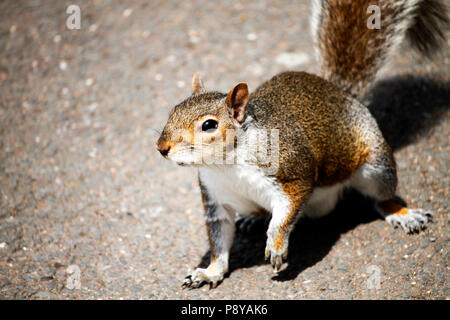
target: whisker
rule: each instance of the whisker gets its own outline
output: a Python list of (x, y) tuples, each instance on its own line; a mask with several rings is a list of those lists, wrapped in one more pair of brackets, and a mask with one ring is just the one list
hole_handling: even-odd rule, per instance
[(162, 132), (162, 130), (161, 129), (151, 128), (150, 127), (149, 131), (148, 131), (151, 138), (152, 139), (156, 140), (161, 136)]

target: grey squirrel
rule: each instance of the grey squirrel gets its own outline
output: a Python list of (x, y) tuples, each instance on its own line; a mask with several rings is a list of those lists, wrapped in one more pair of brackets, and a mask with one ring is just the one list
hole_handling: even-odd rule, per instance
[[(207, 268), (198, 268), (185, 278), (182, 286), (196, 288), (207, 282), (212, 288), (222, 281), (228, 269), (229, 254), (235, 230), (235, 215), (271, 215), (267, 233), (265, 255), (277, 272), (287, 256), (289, 236), (300, 216), (321, 217), (333, 210), (344, 188), (353, 188), (373, 200), (376, 209), (392, 226), (400, 226), (407, 232), (417, 232), (429, 222), (432, 213), (419, 209), (408, 208), (394, 201), (397, 184), (396, 166), (392, 151), (367, 108), (356, 99), (372, 84), (379, 70), (404, 38), (409, 38), (413, 46), (426, 54), (436, 50), (445, 38), (444, 30), (449, 24), (446, 5), (439, 0), (387, 0), (373, 1), (323, 0), (314, 2), (312, 25), (318, 52), (321, 58), (322, 73), (321, 77), (303, 72), (284, 72), (265, 82), (250, 94), (246, 83), (238, 83), (226, 94), (218, 92), (206, 92), (197, 72), (192, 79), (192, 95), (173, 108), (155, 147), (162, 155), (178, 164), (197, 167), (199, 182), (205, 213), (207, 234), (211, 251), (211, 262)], [(379, 5), (381, 16), (381, 29), (367, 29), (367, 7), (374, 4)], [(258, 149), (262, 144), (267, 149), (275, 166), (275, 170), (259, 157)], [(276, 138), (269, 141), (252, 139), (262, 131), (276, 131)]]

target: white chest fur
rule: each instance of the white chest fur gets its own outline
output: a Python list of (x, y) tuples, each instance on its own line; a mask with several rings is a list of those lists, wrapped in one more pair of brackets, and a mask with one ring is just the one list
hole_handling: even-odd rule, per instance
[(271, 212), (280, 200), (285, 197), (275, 179), (265, 176), (261, 170), (256, 166), (244, 165), (229, 165), (231, 166), (207, 167), (203, 167), (199, 169), (200, 179), (207, 189), (209, 194), (218, 204), (230, 206), (240, 214), (244, 215), (249, 214), (263, 208)]

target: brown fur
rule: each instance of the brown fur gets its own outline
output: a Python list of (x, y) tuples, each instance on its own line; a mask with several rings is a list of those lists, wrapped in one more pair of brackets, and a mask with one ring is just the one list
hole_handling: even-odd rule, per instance
[(369, 141), (365, 138), (366, 132), (360, 128), (362, 115), (370, 116), (364, 112), (358, 115), (352, 114), (349, 107), (352, 102), (351, 98), (345, 94), (335, 86), (319, 77), (303, 72), (286, 72), (274, 77), (260, 86), (250, 97), (248, 112), (255, 119), (259, 125), (269, 129), (279, 129), (280, 143), (280, 168), (276, 176), (281, 183), (299, 179), (308, 186), (326, 186), (341, 182), (348, 178), (367, 158), (370, 152)]
[[(345, 181), (363, 164), (367, 162), (373, 147), (384, 146), (384, 139), (376, 128), (376, 124), (371, 122), (371, 117), (365, 107), (356, 103), (353, 99), (329, 82), (319, 77), (303, 72), (285, 72), (264, 83), (251, 94), (247, 112), (255, 121), (259, 127), (269, 129), (279, 129), (280, 145), (280, 168), (275, 176), (283, 191), (290, 198), (291, 207), (275, 238), (274, 244), (275, 250), (281, 250), (284, 246), (302, 207), (306, 202), (315, 187), (329, 186)], [(374, 127), (367, 133), (364, 124), (368, 122)], [(377, 143), (371, 143), (371, 133), (375, 137)], [(390, 149), (382, 150), (392, 155)]]
[[(318, 23), (318, 45), (322, 60), (322, 75), (327, 79), (356, 96), (362, 95), (367, 87), (372, 83), (381, 67), (386, 63), (390, 53), (403, 38), (408, 37), (412, 44), (422, 52), (428, 54), (437, 49), (445, 40), (445, 29), (448, 29), (449, 23), (446, 5), (440, 0), (420, 0), (417, 7), (411, 7), (410, 2), (403, 0), (320, 0), (322, 8)], [(376, 5), (380, 7), (381, 29), (369, 29), (366, 22), (370, 16), (367, 12), (368, 5)], [(406, 28), (398, 28), (403, 23)]]
[(307, 201), (309, 195), (312, 191), (311, 187), (306, 186), (305, 187), (301, 181), (293, 181), (282, 184), (282, 189), (285, 194), (290, 198), (291, 203), (291, 207), (283, 222), (280, 227), (280, 229), (275, 239), (274, 248), (279, 251), (284, 247), (286, 242), (293, 227), (298, 218), (298, 212), (300, 211), (300, 207)]
[(396, 214), (403, 215), (408, 214), (408, 208), (397, 203), (391, 200), (389, 200), (380, 203), (380, 206), (383, 211), (389, 214)]

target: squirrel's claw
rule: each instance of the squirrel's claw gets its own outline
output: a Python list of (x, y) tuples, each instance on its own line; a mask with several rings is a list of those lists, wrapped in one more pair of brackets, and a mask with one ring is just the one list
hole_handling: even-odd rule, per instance
[(209, 284), (211, 289), (216, 288), (223, 278), (223, 274), (212, 274), (208, 273), (207, 269), (197, 268), (194, 272), (188, 275), (184, 280), (182, 284), (183, 289), (187, 288), (192, 289), (198, 288), (205, 284)]
[(277, 256), (273, 257), (272, 255), (271, 260), (271, 264), (277, 273), (281, 268), (281, 266), (283, 262), (281, 256)]
[(269, 260), (270, 260), (270, 262), (275, 271), (276, 272), (278, 272), (280, 270), (283, 263), (286, 260), (287, 256), (287, 250), (283, 253), (277, 253), (268, 249), (266, 249), (265, 252), (265, 257), (266, 261)]
[(195, 287), (194, 284), (193, 280), (192, 282), (192, 277), (193, 276), (190, 275), (186, 276), (182, 284), (182, 288), (184, 289), (188, 288), (192, 288), (191, 289)]
[(193, 280), (192, 275), (188, 275), (184, 280), (182, 286), (183, 289), (187, 289), (185, 288), (192, 289), (199, 288), (205, 282), (201, 279), (198, 278)]
[(427, 224), (432, 220), (432, 214), (431, 212), (419, 209), (408, 209), (408, 213), (401, 215), (397, 214), (393, 214), (389, 215), (385, 218), (388, 223), (395, 227), (401, 226), (406, 233), (416, 233), (426, 228)]

